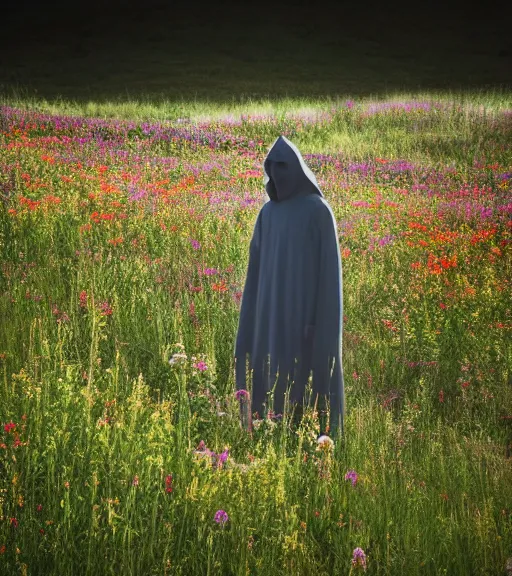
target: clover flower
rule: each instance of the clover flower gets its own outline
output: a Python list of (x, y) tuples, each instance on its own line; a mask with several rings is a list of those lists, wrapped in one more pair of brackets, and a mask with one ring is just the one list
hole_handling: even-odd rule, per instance
[(221, 509), (215, 513), (214, 520), (217, 524), (224, 526), (229, 519), (228, 513)]
[(235, 392), (235, 396), (236, 400), (245, 400), (249, 398), (249, 393), (248, 391), (244, 389), (240, 389)]

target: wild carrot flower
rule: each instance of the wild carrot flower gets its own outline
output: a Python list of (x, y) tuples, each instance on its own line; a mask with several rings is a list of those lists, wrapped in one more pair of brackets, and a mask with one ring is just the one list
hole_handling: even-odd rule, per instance
[(355, 487), (358, 481), (358, 476), (357, 472), (353, 470), (349, 470), (345, 475), (344, 479), (347, 481), (351, 481), (353, 487), (354, 486)]
[(217, 524), (224, 525), (229, 519), (228, 513), (221, 509), (215, 513), (214, 520)]
[(187, 360), (187, 355), (184, 353), (176, 353), (170, 358), (169, 363), (170, 365), (181, 364), (186, 362)]
[(324, 434), (318, 437), (317, 441), (318, 449), (323, 449), (327, 451), (332, 450), (334, 447), (334, 441), (328, 436)]
[(365, 571), (367, 566), (366, 563), (366, 555), (364, 551), (359, 547), (356, 547), (353, 552), (352, 565), (357, 568), (362, 568), (363, 571)]

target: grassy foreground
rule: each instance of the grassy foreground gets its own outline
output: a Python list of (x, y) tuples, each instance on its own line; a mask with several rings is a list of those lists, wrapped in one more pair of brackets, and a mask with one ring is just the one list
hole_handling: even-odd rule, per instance
[[(483, 98), (420, 96), (382, 100), (264, 103), (225, 107), (131, 105), (126, 110), (83, 104), (18, 103), (0, 108), (0, 425), (0, 574), (42, 575), (261, 574), (502, 574), (512, 553), (512, 344), (512, 151), (511, 94), (501, 93)], [(279, 133), (298, 144), (332, 206), (338, 222), (344, 274), (344, 329), (343, 352), (347, 402), (345, 432), (333, 449), (316, 449), (317, 417), (309, 410), (297, 430), (284, 418), (260, 423), (251, 437), (240, 429), (233, 380), (233, 347), (252, 225), (264, 198), (261, 166), (266, 150)]]

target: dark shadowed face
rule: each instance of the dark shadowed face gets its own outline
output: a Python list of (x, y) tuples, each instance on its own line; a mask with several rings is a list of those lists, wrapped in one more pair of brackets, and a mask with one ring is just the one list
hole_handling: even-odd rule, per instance
[(278, 161), (271, 161), (267, 162), (266, 169), (268, 175), (271, 181), (273, 188), (276, 192), (278, 199), (285, 199), (297, 192), (297, 188), (303, 183), (303, 176), (298, 158), (294, 164), (290, 164), (290, 162)]
[(268, 163), (269, 175), (270, 178), (278, 189), (286, 186), (290, 178), (290, 172), (288, 164), (285, 162), (277, 162), (273, 161)]

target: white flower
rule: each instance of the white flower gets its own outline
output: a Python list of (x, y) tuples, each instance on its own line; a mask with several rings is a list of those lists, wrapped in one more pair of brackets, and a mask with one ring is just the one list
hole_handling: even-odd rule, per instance
[(187, 355), (183, 353), (176, 353), (170, 358), (169, 363), (170, 365), (174, 365), (180, 363), (186, 362), (187, 360)]
[(318, 447), (321, 448), (325, 447), (334, 448), (334, 442), (329, 436), (325, 435), (321, 435), (317, 440)]

